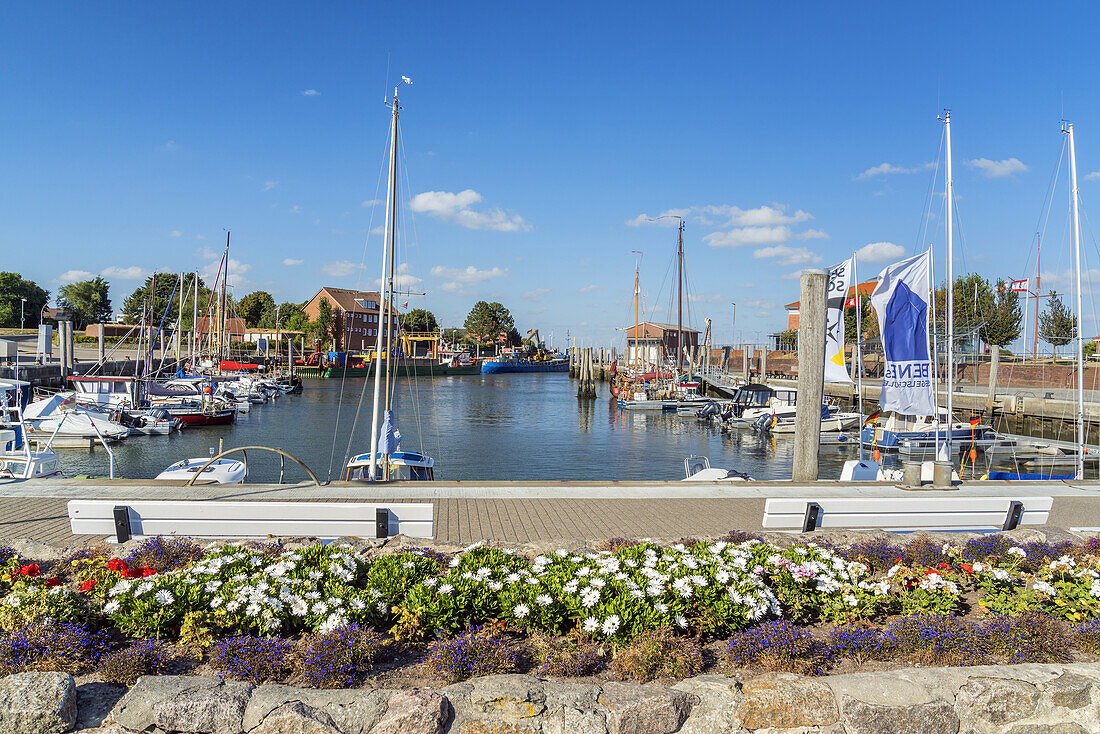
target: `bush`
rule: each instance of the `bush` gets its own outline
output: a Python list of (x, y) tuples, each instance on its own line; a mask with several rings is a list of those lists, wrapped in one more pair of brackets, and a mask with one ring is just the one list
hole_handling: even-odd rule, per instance
[(605, 668), (606, 656), (602, 648), (597, 644), (586, 638), (574, 637), (559, 638), (536, 632), (529, 640), (532, 657), (539, 663), (538, 674), (543, 675), (565, 677), (577, 677), (595, 675)]
[(785, 671), (806, 674), (821, 672), (821, 651), (809, 632), (784, 620), (779, 620), (757, 625), (733, 635), (727, 642), (723, 654), (723, 662), (729, 667), (761, 667), (767, 670)]
[(697, 674), (703, 669), (703, 659), (700, 647), (691, 640), (676, 636), (670, 628), (665, 627), (641, 633), (629, 644), (617, 651), (613, 661), (613, 670), (619, 678), (643, 682), (659, 678), (683, 679)]
[(160, 573), (182, 568), (192, 563), (203, 555), (203, 549), (188, 537), (168, 537), (156, 536), (145, 540), (124, 560), (129, 568), (149, 567)]
[(374, 662), (381, 654), (384, 641), (382, 636), (371, 629), (357, 624), (307, 637), (300, 644), (297, 662), (298, 672), (305, 681), (314, 686), (324, 688), (350, 687), (358, 684), (370, 671)]
[(294, 646), (291, 641), (279, 638), (244, 636), (236, 636), (219, 641), (211, 652), (210, 663), (217, 669), (236, 679), (246, 680), (258, 684), (267, 681), (281, 681), (292, 671)]
[(1009, 549), (1017, 545), (1009, 536), (999, 533), (994, 533), (976, 537), (969, 540), (963, 549), (964, 556), (971, 560), (983, 560), (995, 556), (1003, 556)]
[(990, 652), (1005, 657), (1009, 663), (1044, 663), (1065, 662), (1071, 659), (1070, 652), (1071, 637), (1062, 622), (1041, 612), (1024, 612), (1019, 617), (999, 617), (991, 620), (982, 626), (981, 633), (986, 637), (986, 647)]
[(930, 568), (938, 567), (940, 563), (950, 562), (950, 558), (943, 552), (944, 543), (935, 540), (927, 535), (921, 534), (908, 542), (904, 547), (904, 556), (909, 563)]
[(856, 543), (838, 551), (839, 555), (849, 561), (859, 562), (869, 566), (872, 571), (878, 573), (885, 572), (904, 556), (905, 550), (901, 547), (890, 543), (888, 539), (883, 537), (878, 537)]
[(1092, 653), (1100, 653), (1100, 620), (1095, 619), (1082, 624), (1073, 626), (1070, 632), (1075, 647), (1082, 651)]
[(157, 641), (147, 640), (132, 643), (126, 647), (107, 654), (100, 660), (97, 671), (103, 681), (132, 687), (140, 676), (158, 674), (165, 668), (170, 659), (164, 646)]
[(17, 557), (16, 551), (12, 548), (8, 546), (0, 546), (0, 564), (5, 564), (12, 559)]
[(25, 671), (55, 671), (79, 674), (92, 669), (109, 648), (110, 642), (106, 632), (94, 632), (84, 625), (72, 623), (32, 623), (17, 629), (7, 638), (0, 639), (0, 676)]
[(857, 626), (842, 626), (834, 629), (828, 635), (825, 645), (825, 656), (828, 661), (835, 664), (836, 659), (842, 657), (850, 657), (856, 662), (861, 664), (865, 661), (875, 659), (881, 655), (883, 640), (883, 633), (881, 629), (875, 627)]
[(897, 658), (928, 665), (976, 665), (988, 662), (987, 636), (974, 623), (949, 615), (926, 614), (902, 619), (891, 624), (882, 632), (882, 640), (878, 653), (882, 658)]
[(422, 662), (433, 677), (450, 682), (461, 681), (473, 677), (518, 671), (518, 654), (506, 637), (489, 627), (479, 630), (470, 630), (451, 639), (441, 639), (431, 644)]

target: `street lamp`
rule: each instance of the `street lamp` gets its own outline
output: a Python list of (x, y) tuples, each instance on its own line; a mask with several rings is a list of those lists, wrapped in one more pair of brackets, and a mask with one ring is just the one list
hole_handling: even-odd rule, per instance
[(21, 304), (21, 330), (25, 328), (24, 306), (27, 300), (26, 298), (20, 298)]

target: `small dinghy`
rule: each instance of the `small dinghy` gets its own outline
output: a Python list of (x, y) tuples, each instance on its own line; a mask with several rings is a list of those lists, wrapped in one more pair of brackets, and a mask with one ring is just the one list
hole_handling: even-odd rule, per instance
[[(242, 483), (246, 475), (246, 465), (240, 461), (225, 458), (221, 458), (212, 463), (202, 471), (202, 475), (195, 483), (214, 483), (227, 484)], [(192, 458), (183, 460), (172, 465), (158, 475), (156, 480), (188, 481), (210, 460), (206, 458)]]

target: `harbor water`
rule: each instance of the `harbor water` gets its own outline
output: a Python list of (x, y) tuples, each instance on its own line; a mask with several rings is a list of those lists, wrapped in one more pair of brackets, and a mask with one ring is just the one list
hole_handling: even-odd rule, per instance
[[(507, 374), (399, 379), (396, 385), (396, 423), (402, 434), (401, 449), (426, 452), (435, 459), (435, 477), (442, 480), (533, 481), (553, 480), (642, 481), (683, 479), (685, 458), (690, 455), (708, 456), (713, 466), (740, 470), (759, 480), (790, 480), (793, 460), (793, 435), (763, 436), (748, 430), (725, 431), (703, 421), (670, 413), (619, 410), (602, 384), (597, 400), (578, 400), (576, 382), (563, 373)], [(362, 379), (306, 379), (303, 394), (282, 396), (239, 415), (234, 426), (189, 428), (169, 436), (132, 436), (113, 445), (116, 478), (151, 479), (173, 463), (185, 458), (209, 457), (222, 442), (224, 447), (262, 445), (283, 449), (306, 463), (321, 481), (340, 479), (347, 456), (369, 451), (372, 384)], [(99, 446), (95, 449), (58, 449), (65, 475), (107, 476), (107, 453)], [(249, 482), (278, 482), (280, 468), (277, 454), (248, 452)], [(821, 447), (821, 479), (836, 479), (845, 460), (859, 457), (858, 446)], [(287, 461), (285, 481), (300, 481), (307, 478), (300, 468)]]

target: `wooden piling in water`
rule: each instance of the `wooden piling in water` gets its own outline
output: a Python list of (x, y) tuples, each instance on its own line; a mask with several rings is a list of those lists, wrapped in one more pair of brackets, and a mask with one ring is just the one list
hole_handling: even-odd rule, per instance
[(595, 372), (594, 357), (594, 348), (590, 347), (582, 349), (580, 363), (580, 382), (577, 394), (578, 398), (594, 398), (597, 396), (594, 379)]
[(818, 460), (821, 426), (821, 407), (824, 395), (824, 368), (826, 305), (825, 299), (827, 274), (824, 270), (804, 270), (801, 275), (800, 312), (800, 330), (798, 344), (798, 401), (796, 409), (794, 456), (792, 482), (813, 482), (818, 480)]

